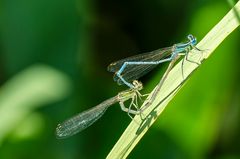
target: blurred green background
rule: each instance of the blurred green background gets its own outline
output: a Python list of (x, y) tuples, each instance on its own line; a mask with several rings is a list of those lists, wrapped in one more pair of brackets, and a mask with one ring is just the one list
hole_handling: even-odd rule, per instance
[[(106, 71), (107, 65), (113, 61), (136, 54), (168, 46), (178, 42), (184, 41), (189, 33), (195, 35), (199, 40), (232, 8), (227, 1), (211, 0), (187, 0), (183, 1), (173, 0), (132, 1), (122, 0), (104, 0), (98, 1), (76, 0), (0, 0), (0, 79), (1, 83), (0, 94), (0, 159), (74, 159), (105, 158), (131, 120), (126, 114), (122, 112), (117, 104), (106, 112), (104, 116), (92, 126), (80, 133), (68, 139), (62, 140), (56, 139), (54, 133), (57, 124), (75, 114), (98, 104), (104, 100), (115, 95), (126, 87), (117, 85), (112, 79), (112, 74)], [(239, 49), (240, 34), (238, 28), (220, 45), (214, 53), (191, 77), (188, 82), (168, 106), (164, 112), (143, 138), (128, 158), (204, 159), (240, 159), (240, 88)], [(146, 76), (142, 78), (145, 88), (143, 92), (150, 92), (159, 81), (164, 70), (159, 67)]]

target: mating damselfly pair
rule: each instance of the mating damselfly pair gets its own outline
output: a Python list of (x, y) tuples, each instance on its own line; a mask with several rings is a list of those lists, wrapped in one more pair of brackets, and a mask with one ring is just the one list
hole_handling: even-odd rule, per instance
[[(187, 59), (189, 51), (192, 49), (196, 49), (200, 51), (196, 46), (197, 42), (196, 38), (191, 34), (187, 36), (188, 41), (184, 43), (178, 43), (173, 45), (173, 46), (160, 49), (151, 52), (145, 53), (130, 57), (111, 63), (108, 67), (108, 71), (115, 73), (114, 79), (119, 85), (125, 84), (130, 88), (120, 93), (114, 97), (110, 98), (96, 106), (77, 115), (65, 121), (57, 126), (56, 130), (56, 134), (57, 138), (65, 138), (73, 135), (85, 129), (91, 125), (96, 121), (104, 114), (108, 107), (115, 103), (119, 103), (123, 111), (128, 112), (128, 114), (132, 114), (136, 115), (141, 113), (143, 109), (138, 107), (137, 97), (141, 98), (143, 95), (139, 91), (143, 88), (142, 83), (137, 81), (141, 77), (150, 71), (154, 68), (159, 64), (170, 61), (170, 64), (158, 85), (157, 91), (159, 91), (167, 76), (176, 61), (182, 56)], [(128, 108), (123, 103), (128, 100), (131, 99), (131, 102)], [(153, 95), (149, 102), (155, 98)], [(134, 106), (134, 109), (131, 107)]]

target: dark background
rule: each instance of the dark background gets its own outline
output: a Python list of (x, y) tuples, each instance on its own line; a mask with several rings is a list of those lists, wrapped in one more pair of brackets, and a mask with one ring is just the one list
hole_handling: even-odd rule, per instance
[[(157, 0), (147, 1), (131, 0), (101, 0), (95, 1), (81, 0), (0, 0), (0, 7), (0, 99), (0, 159), (54, 159), (105, 158), (131, 120), (126, 114), (122, 112), (117, 104), (106, 112), (104, 116), (92, 126), (80, 133), (68, 139), (62, 140), (56, 139), (54, 133), (57, 124), (69, 117), (88, 108), (92, 107), (124, 90), (127, 86), (118, 86), (112, 79), (113, 74), (106, 71), (107, 66), (113, 61), (133, 55), (172, 45), (185, 40), (188, 34), (192, 34), (201, 40), (207, 33), (231, 8), (227, 1), (211, 0), (187, 0), (183, 1), (171, 0)], [(131, 153), (129, 158), (137, 158), (198, 159), (207, 158), (234, 159), (240, 158), (240, 129), (239, 125), (240, 117), (240, 89), (239, 82), (240, 78), (239, 63), (239, 30), (237, 29), (218, 47), (210, 58), (193, 74), (184, 87), (171, 102), (163, 113)], [(149, 93), (158, 82), (164, 69), (157, 67), (156, 69), (141, 79), (145, 87), (144, 92)]]

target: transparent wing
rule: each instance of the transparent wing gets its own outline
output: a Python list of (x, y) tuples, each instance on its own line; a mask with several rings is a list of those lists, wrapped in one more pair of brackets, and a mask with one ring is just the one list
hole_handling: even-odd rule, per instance
[[(138, 62), (142, 61), (143, 62), (147, 62), (158, 61), (162, 59), (164, 59), (170, 56), (172, 52), (172, 47), (168, 47), (160, 49), (154, 51), (137, 55), (130, 57), (111, 63), (108, 67), (108, 71), (117, 73), (124, 63), (125, 62), (134, 62), (134, 61)], [(138, 79), (149, 72), (150, 71), (154, 68), (156, 67), (156, 65), (150, 64), (143, 64), (139, 65), (127, 65), (121, 74), (121, 75), (126, 81), (131, 83), (134, 80)], [(122, 80), (115, 74), (114, 77), (114, 81), (117, 81), (118, 84), (123, 84)]]
[(118, 101), (117, 97), (113, 97), (92, 108), (81, 113), (65, 121), (57, 126), (56, 131), (56, 137), (60, 139), (69, 137), (85, 129), (90, 126), (102, 116), (105, 112), (109, 106), (117, 102)]

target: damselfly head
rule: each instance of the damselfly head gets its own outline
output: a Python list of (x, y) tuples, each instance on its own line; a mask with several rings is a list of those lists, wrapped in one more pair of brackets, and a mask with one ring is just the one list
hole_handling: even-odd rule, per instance
[(140, 81), (136, 80), (134, 80), (132, 84), (134, 85), (134, 89), (141, 90), (143, 87), (142, 83)]
[(190, 34), (186, 37), (190, 40), (189, 41), (193, 47), (194, 46), (197, 44), (197, 40), (195, 36), (194, 38), (194, 36)]

